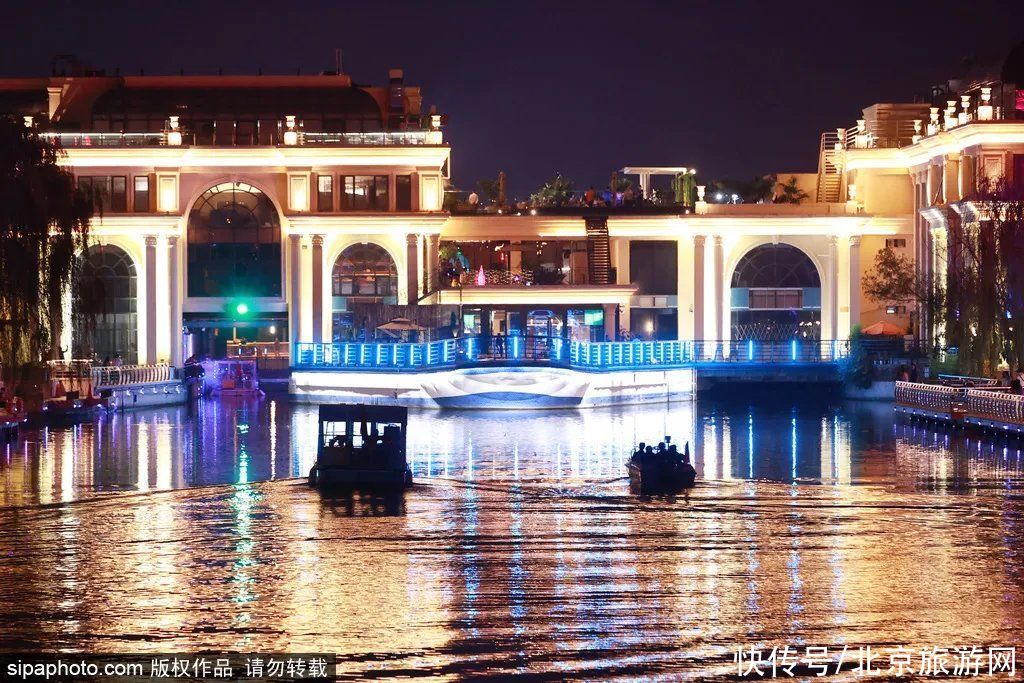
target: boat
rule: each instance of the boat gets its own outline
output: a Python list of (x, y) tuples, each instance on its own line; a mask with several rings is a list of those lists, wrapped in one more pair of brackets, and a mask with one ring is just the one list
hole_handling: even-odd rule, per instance
[(225, 360), (209, 361), (203, 364), (204, 378), (210, 392), (222, 396), (233, 396), (245, 398), (258, 398), (264, 396), (264, 392), (259, 388), (256, 360), (240, 360), (229, 359)]
[(81, 397), (78, 391), (69, 391), (62, 398), (45, 400), (42, 404), (39, 412), (30, 415), (30, 422), (39, 426), (50, 424), (71, 424), (93, 420), (111, 409), (110, 404), (106, 398), (91, 396)]
[(689, 464), (689, 449), (687, 443), (684, 450), (684, 459), (685, 465), (681, 465), (666, 457), (658, 456), (648, 459), (641, 459), (631, 458), (626, 466), (629, 474), (631, 492), (641, 495), (664, 494), (673, 494), (694, 486), (696, 472)]
[(20, 398), (14, 398), (10, 400), (4, 400), (0, 399), (0, 444), (13, 442), (17, 440), (21, 425), (27, 422), (28, 415)]
[(319, 406), (319, 422), (317, 440), (317, 459), (309, 474), (309, 483), (320, 488), (359, 488), (400, 490), (412, 485), (412, 475), (406, 460), (406, 439), (407, 411), (406, 407), (351, 404), (334, 404)]

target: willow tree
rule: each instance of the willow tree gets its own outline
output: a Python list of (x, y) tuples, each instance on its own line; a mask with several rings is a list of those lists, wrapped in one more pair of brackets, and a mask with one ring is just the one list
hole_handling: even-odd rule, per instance
[(991, 374), (1002, 360), (1015, 367), (1024, 363), (1024, 193), (1002, 180), (983, 183), (972, 200), (961, 205), (961, 220), (949, 222), (948, 297), (945, 316), (947, 343), (959, 348), (959, 361), (962, 371), (978, 374)]
[(0, 365), (7, 371), (26, 362), (38, 361), (57, 352), (64, 311), (65, 293), (77, 275), (80, 260), (76, 257), (86, 246), (93, 211), (92, 198), (76, 189), (73, 175), (57, 164), (61, 150), (16, 118), (0, 115)]

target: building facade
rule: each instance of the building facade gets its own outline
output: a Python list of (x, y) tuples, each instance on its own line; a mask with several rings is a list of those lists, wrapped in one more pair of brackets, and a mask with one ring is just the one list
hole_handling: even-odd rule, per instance
[(62, 320), (61, 347), (66, 356), (179, 365), (192, 354), (224, 355), (241, 342), (275, 344), (291, 355), (297, 342), (328, 343), (371, 338), (378, 326), (399, 315), (437, 334), (518, 335), (597, 341), (623, 337), (704, 341), (805, 339), (844, 341), (853, 327), (883, 321), (914, 329), (914, 311), (865, 298), (860, 283), (879, 251), (889, 246), (913, 257), (920, 267), (940, 268), (943, 220), (982, 174), (1024, 178), (1024, 126), (1017, 118), (1015, 87), (982, 85), (940, 116), (926, 104), (878, 104), (868, 108), (856, 126), (821, 136), (818, 174), (796, 174), (810, 196), (800, 204), (718, 204), (698, 185), (696, 202), (654, 210), (613, 207), (501, 212), (447, 211), (444, 197), (451, 161), (439, 114), (423, 106), (421, 93), (394, 70), (385, 87), (356, 86), (348, 76), (107, 76), (83, 71), (37, 79), (0, 79), (0, 109), (16, 114), (64, 147), (62, 159), (103, 208), (95, 220), (80, 287), (100, 287), (111, 305), (88, 335)]

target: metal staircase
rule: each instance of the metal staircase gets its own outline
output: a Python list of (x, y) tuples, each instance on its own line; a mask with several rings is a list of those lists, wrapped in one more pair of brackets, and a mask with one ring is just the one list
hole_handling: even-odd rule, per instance
[(842, 148), (836, 149), (837, 143), (841, 142), (837, 131), (822, 133), (819, 156), (817, 194), (816, 201), (820, 203), (833, 203), (842, 201), (842, 169), (844, 152)]
[(610, 252), (607, 217), (586, 218), (586, 230), (589, 283), (599, 285), (610, 284)]

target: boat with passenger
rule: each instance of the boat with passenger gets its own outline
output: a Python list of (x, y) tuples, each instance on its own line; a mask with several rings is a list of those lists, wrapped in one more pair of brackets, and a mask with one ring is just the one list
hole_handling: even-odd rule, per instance
[(225, 397), (230, 396), (245, 398), (258, 398), (264, 396), (264, 392), (260, 389), (256, 361), (250, 360), (226, 359), (222, 360), (210, 360), (203, 363), (204, 377), (208, 392)]
[(309, 474), (309, 484), (323, 488), (350, 488), (403, 489), (412, 485), (412, 474), (406, 459), (406, 441), (407, 411), (406, 407), (354, 404), (320, 405), (317, 444), (317, 459)]
[(666, 442), (660, 443), (657, 450), (642, 443), (627, 463), (631, 492), (641, 495), (673, 494), (695, 486), (696, 471), (690, 462), (689, 443), (685, 444), (683, 453), (679, 454), (674, 444), (664, 445), (670, 439), (666, 436)]

